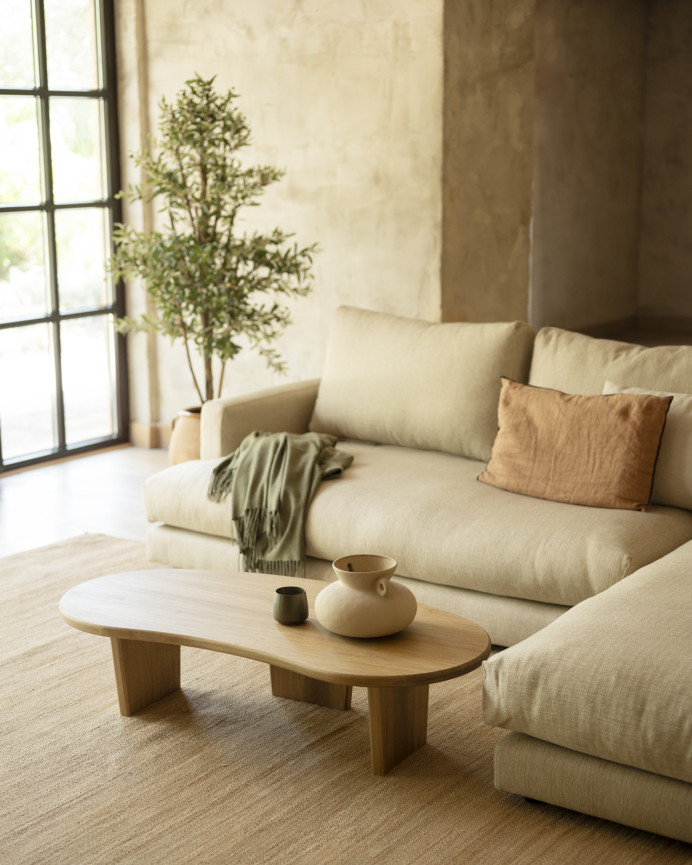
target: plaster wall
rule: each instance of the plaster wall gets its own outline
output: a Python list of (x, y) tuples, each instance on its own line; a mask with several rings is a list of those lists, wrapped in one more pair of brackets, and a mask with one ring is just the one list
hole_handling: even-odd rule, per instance
[[(529, 320), (532, 324), (611, 332), (634, 323), (692, 324), (692, 51), (692, 6), (688, 0), (390, 0), (253, 0), (121, 0), (116, 4), (119, 90), (124, 183), (140, 179), (126, 156), (156, 124), (160, 96), (171, 98), (192, 74), (216, 75), (219, 88), (235, 88), (255, 135), (251, 159), (284, 167), (288, 174), (248, 216), (247, 227), (293, 229), (300, 244), (319, 243), (313, 295), (294, 304), (294, 324), (277, 346), (288, 360), (290, 380), (320, 375), (331, 315), (338, 304), (347, 303), (433, 320)], [(130, 337), (132, 414), (136, 424), (167, 424), (182, 406), (197, 403), (181, 347), (138, 334)], [(224, 393), (229, 395), (280, 382), (256, 356), (245, 353), (229, 369)], [(124, 217), (143, 227), (156, 222), (155, 208), (130, 207)], [(144, 292), (132, 285), (127, 298), (130, 313), (145, 310)]]
[(639, 311), (642, 318), (656, 324), (692, 328), (692, 4), (687, 0), (653, 0), (650, 4), (647, 50), (647, 78), (645, 112), (646, 119), (639, 257)]
[(449, 0), (445, 3), (444, 44), (445, 65), (442, 276), (442, 316), (445, 321), (527, 319), (529, 280), (534, 98), (534, 0)]
[(531, 292), (529, 316), (533, 326), (552, 325), (575, 329), (632, 321), (637, 312), (639, 222), (643, 127), (647, 4), (642, 0), (576, 0), (538, 0), (536, 23), (536, 62), (533, 185), (533, 242)]
[[(216, 75), (219, 89), (233, 88), (242, 96), (239, 105), (249, 119), (254, 144), (247, 158), (287, 169), (286, 177), (268, 192), (261, 206), (249, 212), (246, 227), (279, 228), (295, 232), (298, 244), (319, 243), (313, 295), (295, 302), (293, 324), (277, 346), (289, 364), (289, 381), (318, 376), (321, 370), (329, 324), (336, 305), (348, 303), (415, 317), (440, 319), (439, 277), (441, 236), (442, 104), (442, 0), (367, 0), (345, 3), (340, 0), (254, 0), (250, 3), (221, 0), (125, 0), (118, 11), (118, 35), (121, 126), (125, 152), (136, 148), (148, 122), (155, 129), (161, 95), (172, 99), (188, 77)], [(132, 410), (135, 421), (168, 422), (181, 407), (198, 402), (189, 378), (182, 349), (159, 341), (155, 386), (131, 374)], [(225, 396), (279, 383), (260, 358), (245, 352), (226, 372)], [(146, 344), (137, 338), (131, 344), (133, 371), (147, 367)], [(141, 290), (131, 285), (128, 300), (131, 311), (142, 307)], [(138, 180), (129, 159), (122, 166), (123, 183)], [(126, 213), (126, 218), (142, 219), (142, 213)]]
[[(135, 182), (137, 178), (126, 160), (126, 155), (138, 149), (149, 131), (146, 100), (142, 98), (147, 91), (146, 43), (142, 31), (144, 22), (142, 5), (136, 0), (121, 0), (115, 4), (116, 22), (117, 82), (120, 121), (119, 128), (122, 180), (124, 185)], [(156, 436), (151, 434), (150, 425), (159, 421), (157, 337), (134, 333), (127, 338), (128, 353), (131, 429), (136, 444), (151, 446), (157, 446)], [(149, 229), (152, 224), (152, 208), (138, 204), (132, 206), (123, 201), (123, 218), (141, 230)], [(147, 311), (146, 295), (138, 286), (130, 286), (127, 293), (127, 313), (137, 316)]]

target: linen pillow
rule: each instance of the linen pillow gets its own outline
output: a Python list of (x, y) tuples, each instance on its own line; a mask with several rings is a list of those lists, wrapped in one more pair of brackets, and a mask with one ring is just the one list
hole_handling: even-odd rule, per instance
[(658, 452), (671, 397), (628, 394), (600, 395), (569, 395), (559, 391), (522, 384), (503, 377), (498, 411), (499, 429), (486, 470), (478, 478), (482, 482), (517, 493), (560, 502), (610, 508), (646, 510), (650, 501)]
[(528, 384), (540, 387), (556, 389), (568, 393), (587, 395), (602, 395), (605, 379), (610, 378), (615, 381), (640, 380), (608, 374), (609, 367), (622, 361), (635, 362), (649, 350), (634, 344), (593, 337), (555, 327), (543, 327), (536, 333)]
[(351, 307), (340, 307), (336, 312), (329, 339), (323, 372), (309, 430), (353, 439), (456, 454), (487, 462), (497, 429), (497, 411), (501, 376), (526, 381), (534, 336), (533, 328), (523, 322), (462, 322), (436, 323)]
[(667, 417), (654, 479), (652, 498), (654, 503), (688, 509), (692, 509), (692, 394), (676, 393), (669, 394), (635, 387), (625, 387), (607, 380), (603, 392), (607, 394), (625, 393), (640, 394), (651, 394), (659, 396), (673, 396)]
[(544, 327), (536, 334), (529, 377), (524, 379), (507, 372), (501, 374), (540, 387), (552, 388), (568, 393), (601, 395), (606, 380), (632, 383), (651, 392), (686, 393), (692, 380), (692, 345), (670, 345), (649, 347), (594, 337), (553, 327)]

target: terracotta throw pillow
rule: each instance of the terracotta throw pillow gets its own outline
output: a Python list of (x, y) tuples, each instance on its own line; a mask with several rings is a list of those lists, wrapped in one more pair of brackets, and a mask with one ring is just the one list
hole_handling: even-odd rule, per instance
[(599, 507), (644, 510), (649, 506), (659, 447), (671, 398), (666, 396), (631, 394), (616, 394), (604, 396), (569, 395), (560, 391), (521, 384), (503, 377), (498, 412), (499, 428), (486, 470), (479, 477), (480, 481), (513, 492), (554, 501)]

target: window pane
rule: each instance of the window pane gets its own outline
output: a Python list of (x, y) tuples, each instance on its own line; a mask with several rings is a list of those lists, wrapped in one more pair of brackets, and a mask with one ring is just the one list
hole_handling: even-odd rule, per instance
[(32, 16), (30, 0), (4, 0), (0, 8), (2, 12), (0, 30), (0, 88), (32, 88), (35, 83)]
[(103, 306), (110, 303), (110, 279), (106, 278), (105, 263), (108, 240), (106, 225), (108, 213), (102, 208), (82, 208), (73, 210), (58, 210), (55, 214), (57, 250), (58, 282), (61, 311)]
[(47, 55), (48, 87), (53, 90), (94, 89), (99, 86), (98, 75), (96, 27), (93, 0), (44, 0)]
[(0, 426), (2, 434), (3, 460), (9, 461), (56, 449), (57, 443), (55, 409), (55, 384), (50, 325), (40, 324), (0, 331)]
[(36, 204), (42, 202), (37, 101), (33, 96), (0, 96), (0, 204)]
[(50, 99), (50, 116), (54, 197), (56, 202), (62, 203), (99, 200), (103, 198), (103, 169), (101, 137), (101, 100), (89, 98), (55, 97)]
[(49, 293), (45, 265), (45, 225), (43, 213), (34, 212), (18, 212), (14, 213), (0, 213), (0, 321), (18, 320), (45, 315), (49, 310)]
[(106, 118), (116, 122), (114, 92), (105, 90), (104, 45), (113, 49), (112, 34), (102, 25), (103, 0), (0, 0), (0, 92), (0, 152), (0, 469), (69, 452), (82, 445), (110, 442), (120, 435), (116, 379), (117, 342), (113, 315), (107, 314), (119, 290), (104, 266), (111, 251), (111, 226), (118, 209), (108, 197)]
[(67, 444), (72, 445), (113, 435), (116, 427), (115, 416), (113, 330), (112, 316), (98, 316), (64, 321), (61, 326), (61, 338), (66, 431)]

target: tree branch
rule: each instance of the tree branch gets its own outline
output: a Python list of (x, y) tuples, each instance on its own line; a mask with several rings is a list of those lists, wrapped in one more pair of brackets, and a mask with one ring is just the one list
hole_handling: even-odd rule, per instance
[(180, 327), (182, 332), (188, 366), (193, 380), (193, 382), (201, 403), (203, 404), (205, 400), (200, 389), (197, 378), (195, 374), (191, 356), (189, 348), (187, 327), (181, 313), (180, 320)]

